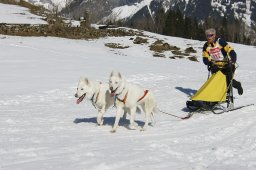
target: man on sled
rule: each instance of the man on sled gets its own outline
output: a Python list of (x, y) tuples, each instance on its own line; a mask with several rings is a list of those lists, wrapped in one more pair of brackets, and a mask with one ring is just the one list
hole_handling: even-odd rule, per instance
[(238, 94), (241, 95), (243, 94), (243, 89), (240, 82), (234, 79), (232, 80), (235, 70), (236, 69), (235, 65), (237, 58), (236, 53), (234, 50), (224, 39), (216, 37), (216, 30), (212, 28), (205, 30), (206, 38), (207, 36), (207, 41), (204, 45), (203, 50), (203, 60), (204, 64), (208, 66), (208, 70), (213, 74), (220, 70), (225, 76), (226, 74), (227, 81), (227, 85), (229, 85), (231, 80), (233, 81), (232, 82), (232, 86), (238, 90)]
[[(203, 61), (205, 65), (207, 65), (208, 70), (212, 73), (212, 77), (202, 86), (192, 98), (192, 101), (187, 101), (187, 107), (192, 110), (209, 110), (213, 111), (221, 107), (222, 110), (233, 109), (233, 93), (232, 86), (238, 90), (238, 94), (241, 95), (243, 94), (243, 89), (240, 82), (234, 79), (234, 74), (236, 67), (235, 65), (237, 58), (236, 54), (234, 50), (224, 39), (216, 37), (216, 30), (212, 28), (205, 30), (207, 41), (203, 47)], [(227, 109), (220, 105), (223, 101), (227, 103)]]

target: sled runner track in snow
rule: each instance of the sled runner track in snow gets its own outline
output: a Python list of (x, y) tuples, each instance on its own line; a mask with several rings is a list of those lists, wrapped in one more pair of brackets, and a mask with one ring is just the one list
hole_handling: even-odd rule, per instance
[(195, 114), (197, 113), (208, 112), (212, 112), (214, 114), (222, 114), (228, 112), (234, 111), (235, 110), (242, 109), (242, 108), (254, 105), (253, 103), (251, 104), (249, 104), (236, 107), (229, 109), (219, 111), (221, 112), (216, 112), (214, 109), (210, 110), (205, 110), (199, 109), (189, 112), (189, 113), (186, 119), (190, 118), (191, 117)]
[(159, 109), (160, 112), (174, 117), (178, 118), (183, 120), (191, 118), (195, 113), (200, 113), (206, 111), (204, 112), (210, 111), (214, 114), (222, 114), (226, 112), (230, 112), (235, 110), (242, 109), (242, 108), (254, 105), (253, 103), (251, 104), (249, 104), (236, 107), (229, 109), (223, 110), (219, 112), (217, 112), (213, 109), (211, 110), (207, 110), (197, 109), (193, 111), (189, 112), (187, 116), (182, 117), (169, 113), (163, 111)]
[(230, 112), (236, 110), (246, 107), (254, 105), (253, 103), (251, 104), (249, 104), (236, 107), (230, 109), (224, 110), (223, 110), (220, 112), (216, 112), (213, 110), (211, 111), (215, 114), (222, 114), (226, 112)]

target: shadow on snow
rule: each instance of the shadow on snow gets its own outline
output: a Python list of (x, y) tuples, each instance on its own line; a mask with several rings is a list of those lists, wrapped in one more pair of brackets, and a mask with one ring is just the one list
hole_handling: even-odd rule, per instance
[[(97, 124), (97, 118), (95, 117), (91, 117), (89, 118), (77, 118), (73, 121), (75, 124), (82, 123), (92, 123)], [(104, 117), (104, 124), (102, 125), (106, 125), (113, 126), (115, 121), (115, 117)], [(121, 118), (119, 122), (119, 125), (124, 126), (129, 125), (129, 120), (124, 118)], [(143, 126), (144, 124), (144, 122), (142, 121), (135, 121), (139, 126)]]
[(198, 91), (190, 88), (176, 87), (176, 89), (186, 94), (187, 94), (188, 97), (191, 97)]
[[(198, 91), (190, 88), (176, 87), (176, 89), (186, 94), (189, 98), (193, 96), (193, 95)], [(186, 107), (185, 107), (181, 109), (182, 111), (186, 112), (190, 112), (190, 110)], [(183, 102), (186, 103), (186, 101)]]

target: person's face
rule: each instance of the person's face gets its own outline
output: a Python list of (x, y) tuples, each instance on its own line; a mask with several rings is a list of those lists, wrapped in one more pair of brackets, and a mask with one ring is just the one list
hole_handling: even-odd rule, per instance
[(215, 39), (215, 36), (217, 36), (213, 33), (209, 33), (207, 34), (206, 35), (206, 36), (208, 43), (213, 43)]

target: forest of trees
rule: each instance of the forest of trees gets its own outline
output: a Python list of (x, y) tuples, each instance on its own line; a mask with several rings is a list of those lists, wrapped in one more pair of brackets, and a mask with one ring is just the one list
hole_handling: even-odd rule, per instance
[[(205, 29), (212, 27), (216, 29), (218, 35), (223, 38), (230, 42), (240, 43), (245, 44), (252, 45), (256, 45), (256, 34), (255, 36), (256, 28), (252, 28), (255, 32), (248, 32), (249, 29), (246, 30), (246, 26), (242, 20), (231, 19), (235, 17), (229, 16), (231, 17), (223, 16), (207, 17), (200, 21), (196, 18), (186, 16), (178, 9), (174, 10), (164, 11), (164, 9), (160, 9), (156, 12), (152, 12), (154, 17), (152, 20), (152, 15), (148, 12), (148, 8), (145, 7), (140, 10), (141, 13), (135, 14), (130, 18), (126, 20), (122, 20), (116, 21), (115, 18), (119, 18), (114, 16), (108, 20), (103, 22), (104, 24), (124, 26), (148, 31), (153, 32), (160, 34), (179, 37), (191, 39), (201, 40), (205, 40)], [(97, 17), (93, 15), (98, 14), (88, 10), (88, 12), (82, 7), (81, 9), (77, 11), (77, 15), (84, 18), (88, 23), (95, 20), (92, 19)], [(69, 7), (71, 0), (66, 0), (68, 6), (62, 11), (64, 14), (66, 9), (66, 13), (70, 14), (70, 10), (73, 10)], [(78, 19), (77, 17), (73, 19)]]
[(166, 13), (161, 9), (156, 13), (154, 22), (152, 22), (152, 18), (147, 18), (142, 21), (133, 22), (125, 26), (128, 26), (153, 32), (165, 35), (173, 36), (191, 39), (201, 40), (205, 40), (205, 32), (204, 34), (205, 29), (212, 27), (216, 29), (217, 34), (228, 41), (237, 43), (248, 44), (252, 45), (256, 42), (252, 42), (249, 36), (246, 36), (245, 25), (241, 21), (235, 20), (227, 20), (226, 16), (222, 17), (222, 19), (217, 19), (209, 17), (205, 19), (204, 23), (199, 23), (195, 18), (189, 17), (184, 16), (180, 10), (175, 10), (177, 11), (170, 10)]

